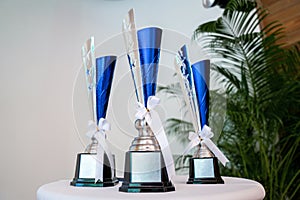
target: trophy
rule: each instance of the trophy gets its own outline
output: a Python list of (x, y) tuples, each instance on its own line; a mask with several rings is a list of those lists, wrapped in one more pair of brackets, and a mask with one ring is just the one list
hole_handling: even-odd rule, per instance
[(145, 28), (136, 32), (134, 21), (133, 9), (131, 9), (128, 16), (123, 22), (123, 34), (126, 46), (131, 73), (135, 88), (135, 92), (139, 107), (136, 116), (135, 127), (138, 131), (138, 136), (134, 138), (128, 152), (126, 152), (124, 178), (122, 185), (118, 191), (131, 193), (150, 192), (163, 192), (176, 191), (170, 179), (175, 173), (174, 165), (172, 155), (168, 145), (168, 142), (158, 115), (154, 108), (159, 103), (159, 99), (155, 96), (159, 63), (161, 38), (162, 34), (162, 30), (155, 27)]
[(115, 162), (114, 157), (111, 153), (106, 143), (106, 135), (105, 131), (110, 130), (110, 126), (107, 120), (105, 119), (113, 76), (116, 62), (116, 56), (106, 56), (95, 59), (95, 55), (94, 38), (92, 37), (82, 46), (82, 58), (85, 71), (87, 86), (89, 105), (92, 117), (92, 119), (89, 123), (87, 136), (91, 138), (91, 144), (88, 145), (84, 153), (77, 154), (77, 159), (75, 172), (75, 176), (70, 184), (74, 186), (104, 187), (117, 185), (118, 181), (115, 175)]
[(192, 122), (195, 132), (191, 132), (189, 135), (190, 142), (182, 155), (184, 155), (194, 147), (198, 147), (191, 159), (189, 161), (189, 178), (187, 182), (189, 184), (220, 184), (224, 183), (220, 175), (218, 163), (218, 158), (224, 166), (229, 162), (225, 156), (211, 140), (213, 133), (208, 125), (209, 109), (209, 88), (210, 66), (210, 60), (203, 60), (190, 65), (188, 58), (188, 53), (185, 44), (180, 50), (176, 58), (176, 65), (178, 73), (180, 76), (180, 83), (183, 93), (184, 98), (188, 106), (188, 110), (191, 115)]

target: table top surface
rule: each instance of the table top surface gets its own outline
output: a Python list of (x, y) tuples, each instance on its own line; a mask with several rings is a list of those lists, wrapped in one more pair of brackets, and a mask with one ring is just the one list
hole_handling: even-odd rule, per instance
[(261, 184), (252, 180), (240, 178), (226, 177), (222, 177), (226, 184), (186, 184), (188, 177), (186, 176), (175, 176), (172, 181), (177, 191), (162, 193), (129, 193), (119, 192), (118, 190), (121, 185), (121, 183), (113, 187), (93, 188), (95, 187), (78, 187), (70, 186), (70, 180), (62, 180), (43, 185), (37, 190), (37, 200), (93, 200), (109, 199), (113, 200), (118, 199), (128, 199), (132, 200), (139, 199), (151, 199), (155, 198), (155, 200), (172, 199), (187, 199), (194, 200), (192, 199), (227, 200), (259, 200), (264, 198), (265, 194), (265, 190)]

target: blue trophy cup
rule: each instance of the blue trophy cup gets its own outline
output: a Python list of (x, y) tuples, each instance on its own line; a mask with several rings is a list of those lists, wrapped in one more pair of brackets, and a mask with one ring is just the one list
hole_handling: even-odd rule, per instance
[[(200, 144), (196, 146), (198, 148), (195, 152), (193, 156), (189, 161), (189, 178), (186, 184), (223, 184), (224, 182), (220, 175), (218, 163), (218, 159), (208, 148), (201, 138)], [(200, 118), (199, 122), (200, 130), (204, 131), (202, 130), (208, 125), (209, 109), (209, 87), (210, 65), (210, 60), (203, 60), (195, 63), (191, 66), (197, 102), (198, 114), (199, 118)]]
[[(119, 181), (115, 176), (115, 161), (114, 157), (109, 151), (105, 141), (106, 137), (105, 130), (105, 120), (113, 77), (116, 61), (116, 56), (108, 56), (100, 57), (96, 59), (92, 56), (94, 48), (93, 43), (85, 49), (85, 54), (83, 55), (83, 59), (86, 70), (86, 75), (88, 92), (89, 102), (91, 108), (91, 112), (93, 116), (89, 126), (90, 137), (92, 141), (87, 147), (84, 153), (77, 154), (77, 159), (75, 172), (75, 176), (70, 184), (73, 186), (84, 187), (107, 187), (116, 185)], [(103, 149), (102, 151), (98, 149)]]
[[(135, 120), (135, 127), (138, 131), (138, 136), (134, 138), (128, 152), (126, 152), (124, 178), (122, 185), (118, 190), (122, 192), (132, 192), (136, 193), (147, 192), (164, 192), (175, 191), (175, 188), (169, 178), (163, 155), (158, 141), (150, 127), (144, 118)], [(147, 104), (148, 98), (155, 95), (156, 90), (158, 70), (159, 66), (160, 48), (162, 30), (155, 27), (141, 29), (137, 32), (139, 63), (131, 62), (132, 58), (128, 56), (132, 73), (132, 77), (135, 84), (136, 93), (138, 102), (147, 108)], [(134, 67), (133, 63), (137, 63)]]

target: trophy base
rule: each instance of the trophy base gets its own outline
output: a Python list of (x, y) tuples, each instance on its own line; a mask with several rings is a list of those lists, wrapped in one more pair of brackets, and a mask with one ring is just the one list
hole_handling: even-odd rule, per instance
[(98, 181), (95, 184), (95, 179), (78, 179), (74, 178), (70, 184), (70, 185), (78, 187), (111, 187), (117, 185), (119, 182), (117, 178), (114, 178), (110, 180), (105, 180), (104, 182)]
[(153, 193), (158, 192), (166, 192), (175, 191), (175, 188), (171, 182), (166, 183), (168, 184), (162, 183), (133, 183), (123, 182), (122, 186), (119, 189), (120, 192), (135, 193), (145, 193), (149, 192)]
[(109, 161), (106, 154), (104, 154), (103, 175), (103, 182), (99, 180), (95, 183), (95, 176), (96, 164), (95, 153), (81, 153), (77, 154), (77, 161), (76, 165), (75, 176), (73, 179), (70, 183), (70, 185), (80, 187), (106, 187), (115, 186), (119, 182), (117, 178), (115, 177), (112, 178), (111, 169), (111, 165), (110, 167)]
[(136, 193), (157, 192), (166, 192), (175, 191), (175, 187), (169, 179), (161, 151), (130, 151), (126, 153), (124, 180), (121, 187), (119, 189), (120, 192)]
[(187, 182), (187, 184), (224, 184), (224, 182), (220, 175), (218, 163), (218, 159), (215, 157), (210, 157), (206, 158), (190, 158), (189, 163), (189, 178)]

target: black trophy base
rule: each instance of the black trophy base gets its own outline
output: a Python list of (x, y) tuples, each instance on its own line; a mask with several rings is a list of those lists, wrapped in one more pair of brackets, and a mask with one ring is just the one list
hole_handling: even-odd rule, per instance
[(137, 193), (145, 193), (149, 192), (153, 193), (158, 192), (168, 192), (175, 191), (175, 187), (169, 179), (168, 176), (163, 157), (160, 151), (151, 151), (153, 152), (148, 151), (146, 152), (132, 151), (126, 153), (124, 180), (119, 190), (120, 192)]
[(78, 179), (74, 178), (70, 184), (70, 185), (78, 187), (111, 187), (117, 185), (119, 181), (118, 180), (117, 178), (112, 179), (108, 180), (103, 181), (105, 182), (97, 181), (95, 184), (95, 179), (86, 179), (88, 178), (80, 179), (80, 178)]
[(95, 154), (87, 153), (80, 153), (78, 154), (77, 155), (77, 161), (76, 165), (75, 176), (73, 179), (70, 183), (70, 185), (80, 187), (108, 187), (115, 186), (119, 182), (117, 178), (115, 177), (112, 178), (111, 166), (110, 166), (108, 158), (106, 154), (104, 154), (103, 175), (103, 182), (99, 180), (96, 183), (94, 176), (95, 176), (96, 164)]
[(189, 163), (189, 178), (187, 182), (187, 184), (224, 184), (224, 182), (220, 175), (218, 163), (218, 159), (216, 157), (213, 157), (209, 158), (190, 158)]
[(155, 183), (157, 182), (149, 183), (135, 183), (123, 182), (122, 186), (119, 189), (120, 192), (137, 193), (145, 193), (166, 192), (175, 191), (175, 188), (171, 182), (165, 183)]

